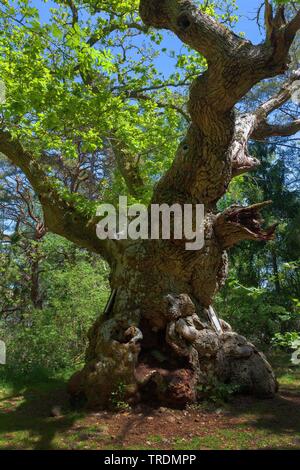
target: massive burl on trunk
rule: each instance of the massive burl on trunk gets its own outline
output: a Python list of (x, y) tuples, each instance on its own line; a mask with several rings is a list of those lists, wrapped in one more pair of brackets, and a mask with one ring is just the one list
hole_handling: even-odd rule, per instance
[[(175, 243), (147, 241), (129, 243), (116, 261), (111, 281), (112, 289), (117, 289), (112, 312), (106, 317), (102, 315), (90, 331), (90, 342), (86, 357), (86, 364), (83, 370), (73, 376), (69, 384), (69, 390), (74, 399), (86, 398), (90, 407), (109, 406), (115, 393), (122, 390), (119, 400), (135, 403), (141, 400), (180, 406), (195, 402), (202, 398), (201, 385), (211, 385), (217, 381), (237, 384), (241, 392), (253, 393), (263, 397), (272, 397), (276, 390), (276, 382), (271, 368), (261, 353), (243, 337), (233, 332), (228, 324), (221, 320), (223, 334), (217, 334), (208, 319), (207, 310), (211, 305), (213, 297), (225, 280), (227, 271), (227, 255), (214, 230), (221, 222), (211, 214), (207, 216), (206, 240), (205, 248), (197, 253), (186, 251)], [(245, 231), (249, 229), (232, 223), (233, 234), (237, 230)]]

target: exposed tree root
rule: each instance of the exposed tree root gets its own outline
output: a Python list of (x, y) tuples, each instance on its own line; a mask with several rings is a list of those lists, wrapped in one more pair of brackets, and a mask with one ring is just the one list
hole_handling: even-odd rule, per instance
[(69, 393), (76, 398), (84, 397), (89, 407), (108, 407), (111, 403), (112, 397), (122, 389), (122, 395), (118, 399), (132, 403), (146, 401), (178, 407), (201, 400), (205, 386), (210, 386), (212, 382), (218, 382), (236, 385), (240, 392), (252, 394), (262, 397), (272, 397), (276, 393), (277, 383), (271, 368), (262, 354), (243, 337), (233, 332), (228, 324), (221, 320), (223, 333), (218, 334), (206, 319), (200, 319), (189, 296), (185, 294), (179, 295), (170, 294), (167, 300), (169, 304), (169, 314), (167, 326), (163, 331), (149, 331), (149, 325), (145, 321), (142, 327), (145, 333), (136, 328), (125, 332), (125, 336), (131, 335), (129, 341), (124, 344), (111, 339), (106, 343), (95, 343), (95, 356), (79, 374), (75, 374), (69, 384)]

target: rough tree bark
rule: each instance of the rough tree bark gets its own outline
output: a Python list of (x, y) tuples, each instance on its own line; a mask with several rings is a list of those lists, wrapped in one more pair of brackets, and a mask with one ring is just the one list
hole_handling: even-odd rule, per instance
[[(106, 316), (101, 315), (90, 331), (85, 367), (70, 379), (69, 392), (75, 398), (85, 397), (90, 407), (108, 406), (112, 396), (122, 385), (123, 399), (135, 402), (145, 399), (180, 406), (200, 400), (203, 386), (217, 379), (221, 382), (237, 384), (241, 391), (271, 398), (276, 393), (277, 385), (272, 369), (262, 354), (243, 337), (232, 331), (228, 324), (221, 321), (223, 332), (218, 334), (207, 319), (216, 294), (226, 280), (228, 265), (227, 250), (242, 240), (269, 240), (274, 236), (275, 226), (263, 230), (260, 210), (269, 202), (248, 207), (234, 206), (222, 213), (217, 213), (216, 204), (225, 193), (232, 178), (256, 167), (260, 163), (248, 154), (248, 139), (261, 140), (273, 135), (289, 135), (300, 130), (300, 124), (298, 120), (282, 127), (267, 122), (268, 115), (292, 97), (293, 81), (299, 77), (298, 73), (291, 74), (279, 93), (250, 114), (240, 114), (234, 109), (237, 102), (259, 81), (288, 72), (289, 50), (300, 25), (300, 13), (289, 24), (284, 21), (283, 6), (274, 13), (266, 0), (266, 41), (256, 47), (198, 10), (190, 0), (140, 0), (140, 15), (146, 27), (163, 28), (172, 31), (184, 42), (207, 58), (208, 70), (197, 78), (191, 86), (188, 106), (191, 122), (184, 141), (180, 144), (172, 166), (155, 187), (152, 202), (156, 203), (205, 204), (205, 247), (197, 252), (185, 251), (185, 241), (112, 241), (102, 242), (96, 238), (95, 219), (90, 220), (76, 211), (76, 207), (66, 204), (54, 190), (37, 162), (6, 134), (2, 132), (0, 150), (24, 171), (39, 195), (43, 206), (48, 229), (104, 256), (111, 265), (111, 287), (116, 292), (111, 310)], [(135, 194), (141, 179), (131, 167), (121, 168)]]

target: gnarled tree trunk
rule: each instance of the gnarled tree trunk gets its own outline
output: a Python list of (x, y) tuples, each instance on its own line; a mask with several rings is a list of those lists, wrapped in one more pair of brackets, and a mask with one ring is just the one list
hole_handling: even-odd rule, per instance
[(113, 289), (117, 289), (112, 311), (107, 318), (102, 315), (90, 331), (90, 342), (86, 357), (86, 365), (82, 371), (74, 375), (69, 385), (69, 392), (76, 397), (84, 396), (91, 407), (108, 405), (112, 398), (112, 394), (122, 386), (123, 399), (134, 402), (145, 400), (179, 406), (194, 402), (201, 398), (201, 385), (211, 385), (214, 380), (240, 385), (240, 390), (266, 397), (272, 396), (276, 390), (276, 382), (270, 366), (254, 346), (232, 331), (228, 324), (221, 321), (223, 333), (218, 335), (208, 319), (207, 311), (211, 304), (213, 296), (225, 280), (227, 268), (227, 257), (212, 228), (214, 217), (208, 216), (206, 247), (193, 259), (195, 255), (167, 242), (146, 241), (129, 244), (114, 266), (111, 283)]
[[(299, 12), (289, 23), (284, 20), (284, 7), (280, 6), (275, 14), (266, 0), (266, 41), (257, 46), (233, 33), (202, 12), (189, 0), (140, 0), (140, 15), (146, 26), (166, 29), (173, 32), (185, 43), (206, 57), (209, 69), (197, 77), (191, 86), (188, 110), (191, 120), (185, 139), (180, 145), (171, 167), (154, 189), (152, 203), (205, 204), (205, 246), (199, 251), (185, 251), (185, 240), (120, 241), (112, 240), (100, 241), (96, 235), (96, 219), (83, 214), (73, 202), (64, 200), (37, 159), (28, 152), (5, 131), (0, 132), (0, 150), (25, 173), (39, 197), (43, 207), (47, 229), (103, 256), (111, 265), (111, 286), (115, 293), (110, 312), (99, 318), (91, 330), (85, 368), (70, 379), (69, 390), (74, 398), (84, 397), (90, 406), (107, 406), (115, 393), (122, 390), (123, 399), (134, 401), (149, 399), (181, 406), (201, 398), (201, 386), (216, 381), (237, 384), (241, 390), (261, 396), (274, 396), (277, 386), (272, 369), (260, 352), (244, 338), (233, 332), (228, 324), (221, 321), (222, 331), (216, 331), (208, 319), (214, 297), (225, 281), (228, 267), (227, 250), (242, 240), (269, 240), (274, 236), (275, 227), (262, 230), (260, 212), (266, 203), (245, 207), (234, 206), (222, 213), (217, 213), (217, 203), (225, 193), (232, 178), (256, 167), (260, 163), (249, 155), (247, 147), (249, 139), (259, 140), (278, 135), (290, 135), (300, 130), (300, 120), (279, 126), (267, 121), (268, 115), (291, 98), (295, 79), (299, 79), (299, 72), (291, 75), (278, 93), (251, 113), (239, 113), (234, 107), (256, 83), (264, 79), (285, 73), (288, 69), (290, 47), (300, 26)], [(122, 148), (115, 148), (116, 159), (129, 190), (134, 194), (140, 193), (138, 186), (143, 184), (138, 168), (123, 160)]]

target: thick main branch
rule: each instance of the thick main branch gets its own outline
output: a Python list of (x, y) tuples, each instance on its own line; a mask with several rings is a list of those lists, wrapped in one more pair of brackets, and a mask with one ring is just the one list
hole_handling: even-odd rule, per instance
[[(184, 42), (207, 58), (208, 69), (194, 80), (190, 89), (188, 108), (192, 122), (185, 139), (179, 147), (172, 166), (156, 186), (153, 201), (160, 202), (188, 201), (204, 203), (208, 209), (213, 208), (218, 200), (225, 194), (232, 177), (255, 168), (260, 163), (250, 155), (247, 148), (249, 140), (269, 113), (265, 110), (239, 117), (234, 111), (234, 107), (258, 81), (282, 74), (288, 69), (290, 48), (296, 33), (298, 23), (297, 16), (289, 24), (285, 21), (283, 8), (279, 9), (274, 16), (266, 1), (267, 38), (264, 43), (257, 46), (235, 34), (204, 13), (189, 0), (140, 0), (140, 15), (145, 24), (157, 28), (163, 28), (172, 31)], [(281, 130), (286, 134), (291, 131), (290, 127), (282, 129), (268, 128), (268, 132), (276, 133)], [(280, 104), (286, 98), (287, 90), (276, 101)], [(298, 123), (293, 123), (292, 128), (296, 128)]]
[(231, 50), (243, 44), (245, 41), (237, 36), (224, 26), (215, 21), (212, 17), (204, 13), (189, 0), (140, 0), (140, 14), (143, 21), (146, 25), (154, 27), (167, 29), (174, 32), (179, 38), (183, 42), (209, 59), (213, 59), (224, 54), (229, 54)]

